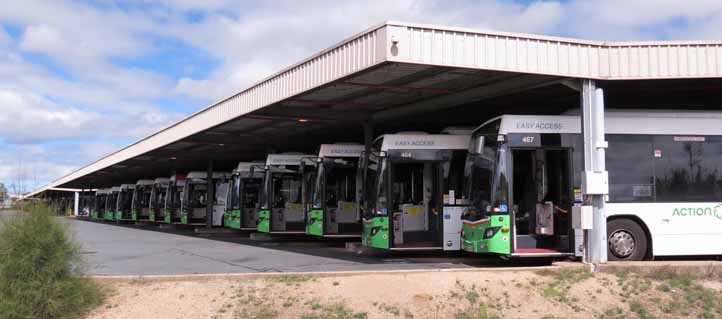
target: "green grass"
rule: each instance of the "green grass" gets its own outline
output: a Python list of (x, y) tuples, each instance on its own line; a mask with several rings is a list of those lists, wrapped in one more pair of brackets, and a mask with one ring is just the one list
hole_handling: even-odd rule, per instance
[(82, 276), (84, 268), (79, 245), (74, 242), (64, 224), (52, 217), (49, 207), (39, 203), (26, 206), (27, 213), (5, 221), (0, 229), (0, 318), (12, 319), (21, 318), (55, 319), (78, 318), (103, 302), (105, 293), (99, 285), (90, 279)]
[(640, 319), (651, 319), (655, 318), (645, 307), (644, 305), (637, 301), (632, 301), (629, 306), (632, 312), (637, 314)]
[[(645, 305), (666, 315), (691, 316), (702, 318), (722, 318), (722, 293), (705, 287), (698, 282), (702, 280), (714, 280), (718, 278), (720, 273), (719, 269), (690, 269), (666, 267), (661, 267), (649, 270), (630, 269), (613, 272), (618, 277), (618, 283), (622, 289), (624, 296), (628, 298), (633, 296), (639, 299), (629, 304), (630, 311), (637, 314), (638, 318), (653, 318), (652, 314), (646, 309)], [(651, 287), (655, 287), (657, 292), (667, 295), (670, 300), (664, 301), (659, 298), (644, 298)]]
[(496, 319), (501, 318), (493, 312), (489, 310), (489, 308), (486, 304), (482, 303), (475, 306), (473, 306), (457, 312), (454, 315), (454, 319)]
[(309, 281), (315, 280), (315, 277), (311, 275), (302, 275), (291, 274), (287, 275), (281, 275), (271, 276), (266, 279), (271, 282), (282, 283), (290, 286), (291, 285), (298, 284)]
[(583, 281), (594, 276), (589, 271), (579, 268), (573, 269), (564, 269), (560, 271), (544, 270), (536, 272), (537, 275), (551, 277), (553, 279), (546, 286), (542, 288), (542, 295), (547, 298), (567, 304), (574, 302), (568, 296), (568, 292), (572, 285)]
[(319, 305), (319, 307), (315, 309), (313, 313), (308, 313), (301, 316), (302, 319), (366, 319), (368, 315), (366, 312), (356, 312), (348, 308), (345, 303), (341, 302), (337, 302), (329, 305)]

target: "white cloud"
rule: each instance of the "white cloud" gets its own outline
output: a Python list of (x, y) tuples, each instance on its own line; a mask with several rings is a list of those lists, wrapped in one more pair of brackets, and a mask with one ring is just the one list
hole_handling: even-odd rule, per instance
[(649, 0), (631, 1), (621, 0), (587, 1), (577, 0), (569, 5), (569, 21), (565, 26), (570, 34), (586, 38), (610, 40), (631, 40), (680, 39), (719, 38), (722, 33), (719, 28), (722, 21), (722, 2), (717, 0), (697, 0), (681, 2), (674, 0)]
[(4, 28), (0, 25), (0, 47), (4, 47), (10, 45), (13, 41), (9, 34), (8, 35)]
[(53, 54), (67, 50), (70, 45), (73, 45), (61, 36), (61, 32), (56, 28), (45, 25), (37, 25), (35, 26), (29, 26), (26, 30), (20, 45), (21, 48), (27, 51), (39, 53)]
[(59, 105), (49, 100), (31, 93), (21, 93), (17, 90), (0, 89), (0, 136), (5, 143), (16, 144), (23, 144), (44, 142), (96, 136), (127, 138), (137, 138), (145, 136), (180, 117), (178, 113), (167, 113), (151, 106), (133, 105), (122, 106), (116, 111), (103, 113)]
[(25, 143), (43, 140), (72, 138), (87, 135), (87, 131), (82, 133), (81, 128), (88, 128), (98, 116), (96, 114), (84, 112), (77, 109), (61, 107), (47, 100), (32, 94), (23, 94), (13, 91), (0, 89), (0, 134), (6, 143)]

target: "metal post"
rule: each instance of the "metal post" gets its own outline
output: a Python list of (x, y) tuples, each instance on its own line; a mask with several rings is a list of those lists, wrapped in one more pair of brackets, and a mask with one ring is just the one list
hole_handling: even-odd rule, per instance
[(215, 195), (214, 185), (213, 180), (213, 161), (209, 159), (207, 170), (207, 180), (206, 209), (207, 209), (206, 216), (206, 228), (212, 228), (213, 222), (213, 206)]
[(585, 205), (592, 205), (593, 223), (592, 230), (584, 230), (584, 245), (585, 249), (584, 262), (591, 264), (593, 273), (599, 271), (600, 264), (607, 262), (607, 229), (605, 207), (605, 197), (608, 192), (607, 176), (605, 166), (605, 149), (607, 145), (605, 139), (603, 90), (596, 87), (595, 80), (583, 79), (581, 85), (582, 124), (584, 147), (584, 181), (582, 187)]
[(74, 192), (74, 208), (73, 212), (74, 216), (78, 217), (79, 199), (79, 194), (78, 192)]

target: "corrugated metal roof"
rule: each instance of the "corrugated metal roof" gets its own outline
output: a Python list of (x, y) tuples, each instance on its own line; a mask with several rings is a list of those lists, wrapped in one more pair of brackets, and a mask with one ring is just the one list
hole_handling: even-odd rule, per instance
[[(75, 171), (32, 193), (35, 194), (175, 142), (249, 113), (387, 62), (398, 62), (382, 79), (359, 77), (366, 83), (381, 83), (408, 75), (413, 71), (434, 67), (461, 68), (568, 77), (613, 80), (722, 77), (722, 41), (708, 41), (603, 42), (515, 33), (477, 30), (397, 22), (387, 22), (368, 29), (250, 86), (236, 94), (213, 104), (141, 140)], [(421, 78), (419, 83), (427, 85), (449, 80), (450, 74), (446, 74), (441, 78)], [(344, 85), (344, 93), (363, 91), (363, 87)], [(366, 98), (371, 103), (375, 97), (396, 94), (390, 91), (382, 91)], [(368, 76), (380, 76), (375, 72)], [(331, 96), (317, 96), (322, 99)]]
[(388, 57), (391, 61), (492, 70), (570, 77), (612, 80), (682, 78), (722, 77), (722, 41), (659, 41), (637, 42), (603, 42), (513, 33), (474, 30), (402, 23), (389, 23), (386, 37), (395, 37), (398, 42), (396, 52), (390, 52)]

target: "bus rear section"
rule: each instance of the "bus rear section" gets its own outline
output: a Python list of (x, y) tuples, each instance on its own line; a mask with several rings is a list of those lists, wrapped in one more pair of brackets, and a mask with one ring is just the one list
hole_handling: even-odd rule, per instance
[(460, 215), (466, 203), (460, 198), (463, 178), (463, 168), (469, 141), (469, 135), (413, 134), (383, 135), (374, 144), (375, 153), (369, 155), (369, 163), (364, 165), (363, 220), (362, 244), (369, 247), (394, 250), (459, 250), (461, 223)]

